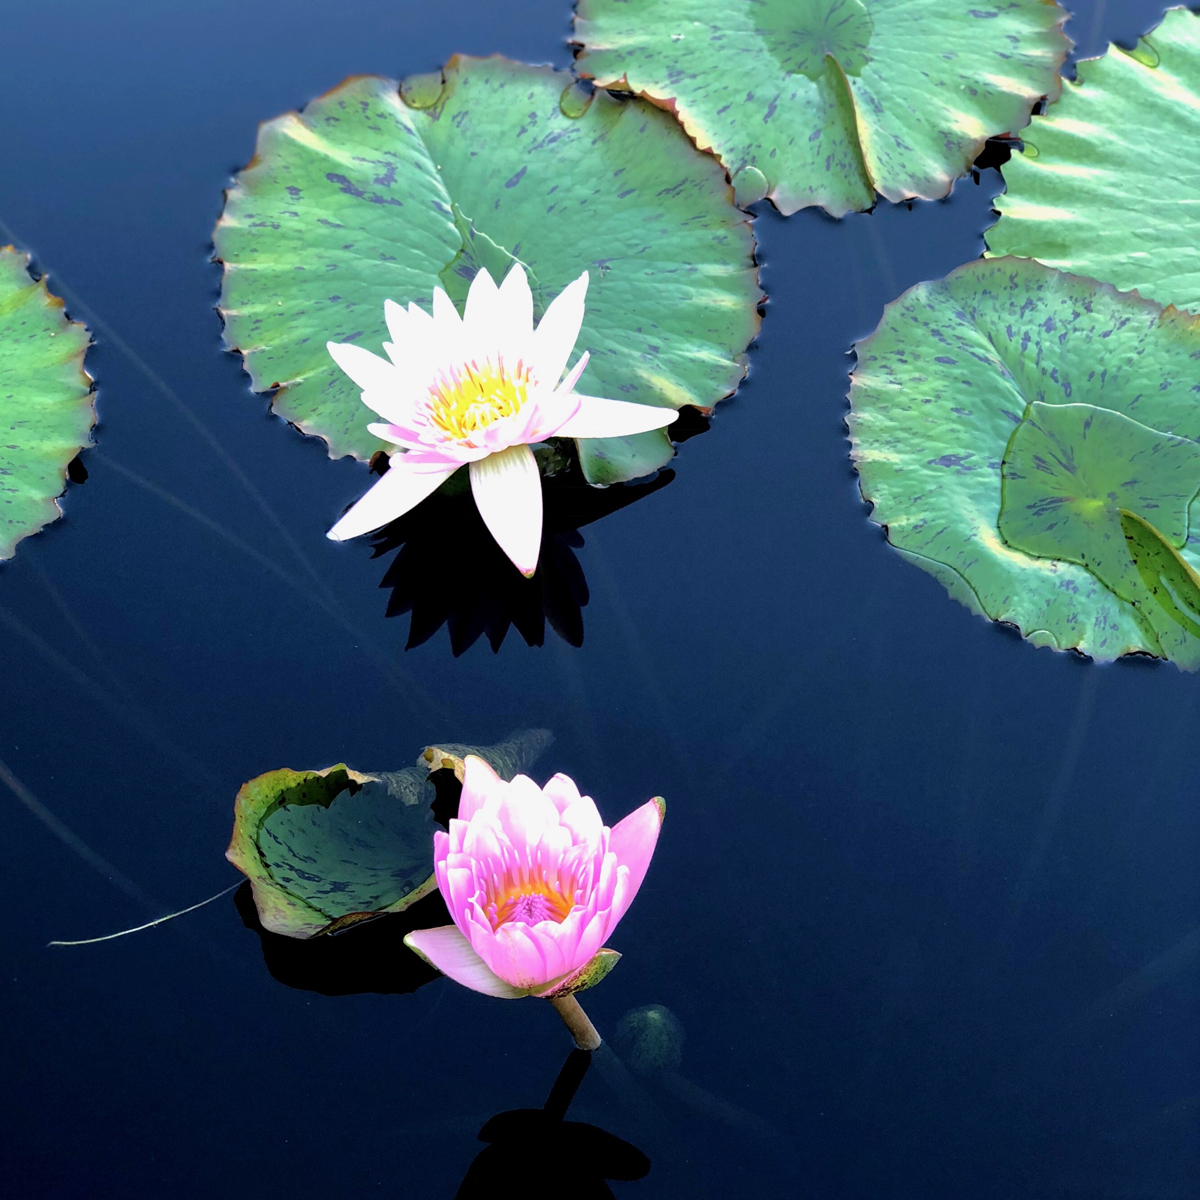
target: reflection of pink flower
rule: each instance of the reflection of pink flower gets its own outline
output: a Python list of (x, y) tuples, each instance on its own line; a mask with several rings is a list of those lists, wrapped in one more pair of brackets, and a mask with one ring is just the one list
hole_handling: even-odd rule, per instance
[(412, 932), (405, 943), (445, 974), (473, 990), (507, 998), (570, 992), (576, 984), (597, 979), (616, 957), (610, 950), (604, 960), (593, 961), (639, 889), (653, 854), (665, 809), (662, 800), (650, 800), (611, 829), (604, 826), (592, 798), (581, 796), (572, 779), (558, 773), (542, 789), (524, 775), (506, 783), (481, 758), (467, 757), (458, 819), (450, 821), (449, 832), (436, 832), (434, 851), (436, 878), (455, 925)]
[(480, 270), (471, 284), (462, 318), (442, 288), (433, 289), (432, 316), (412, 303), (405, 309), (387, 300), (384, 313), (391, 341), (384, 344), (387, 360), (351, 343), (327, 343), (335, 362), (362, 390), (362, 401), (385, 420), (367, 427), (378, 437), (399, 447), (390, 457), (390, 470), (330, 529), (328, 537), (341, 541), (377, 529), (415, 507), (461, 466), (469, 464), (470, 483), (481, 517), (498, 544), (525, 576), (536, 570), (542, 527), (541, 477), (530, 446), (551, 437), (590, 438), (622, 437), (662, 428), (677, 418), (673, 409), (583, 395), (573, 391), (589, 359), (586, 350), (568, 373), (567, 365), (582, 327), (588, 279), (586, 271), (556, 297), (534, 329), (532, 294), (523, 267), (513, 265), (499, 289), (486, 269)]

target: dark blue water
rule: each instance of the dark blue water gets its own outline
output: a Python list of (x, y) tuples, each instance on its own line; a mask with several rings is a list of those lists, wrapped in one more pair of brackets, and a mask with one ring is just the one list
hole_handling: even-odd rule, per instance
[[(461, 619), (456, 658), (444, 625), (408, 652), (409, 616), (386, 620), (385, 560), (322, 535), (366, 477), (270, 417), (220, 343), (208, 239), (230, 174), (251, 156), (256, 124), (356, 74), (429, 71), (456, 50), (569, 64), (563, 1), (219, 0), (180, 6), (153, 0), (3, 0), (0, 219), (93, 329), (101, 420), (86, 484), (68, 491), (65, 517), (0, 568), (0, 761), (7, 776), (66, 827), (58, 836), (8, 787), (0, 788), (4, 1031), (0, 1192), (17, 1199), (452, 1196), (483, 1144), (475, 1136), (495, 1113), (545, 1104), (570, 1045), (548, 1005), (491, 1001), (438, 979), (410, 994), (329, 996), (276, 981), (230, 897), (164, 927), (100, 946), (47, 950), (47, 940), (109, 933), (210, 895), (237, 878), (223, 859), (238, 785), (274, 766), (400, 767), (431, 740), (495, 741), (519, 726), (550, 726), (558, 739), (536, 773), (571, 772), (613, 820), (658, 791), (671, 811), (647, 885), (614, 939), (625, 959), (586, 1004), (603, 1033), (641, 1005), (667, 1006), (687, 1035), (677, 1069), (642, 1072), (619, 1045), (582, 1079), (568, 1116), (636, 1146), (653, 1166), (621, 1196), (1175, 1200), (1200, 1191), (1200, 822), (1196, 678), (1148, 663), (1101, 668), (1025, 644), (972, 616), (888, 548), (859, 501), (843, 431), (848, 348), (901, 290), (977, 256), (999, 175), (960, 183), (950, 201), (831, 221), (813, 213), (757, 221), (769, 307), (748, 383), (678, 455), (672, 482), (564, 538), (568, 645), (548, 622), (535, 649), (514, 628), (494, 655), (478, 617)], [(1153, 3), (1084, 3), (1069, 29), (1091, 54), (1154, 23)], [(489, 1163), (552, 1152), (541, 1119), (504, 1119), (518, 1133)], [(395, 940), (370, 950), (381, 970), (398, 961)], [(590, 1133), (566, 1157), (607, 1154)]]

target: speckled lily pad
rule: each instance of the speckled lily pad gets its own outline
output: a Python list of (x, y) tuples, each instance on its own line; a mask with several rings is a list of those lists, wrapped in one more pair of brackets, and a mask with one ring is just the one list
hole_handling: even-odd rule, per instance
[(942, 197), (977, 157), (987, 137), (1021, 129), (1040, 97), (1057, 95), (1068, 41), (1061, 29), (1067, 14), (1051, 0), (1011, 0), (998, 4), (974, 4), (961, 0), (731, 0), (715, 6), (710, 0), (579, 0), (575, 28), (579, 70), (603, 86), (626, 88), (674, 111), (699, 147), (712, 150), (732, 173), (740, 204), (769, 197), (784, 214), (818, 204), (836, 216), (873, 206), (877, 192), (890, 200)]
[[(384, 299), (429, 307), (434, 286), (460, 297), (481, 265), (501, 274), (514, 261), (525, 263), (535, 294), (535, 315), (585, 269), (591, 277), (579, 350), (592, 353), (578, 391), (657, 406), (710, 408), (734, 390), (745, 373), (744, 351), (757, 331), (759, 292), (753, 236), (718, 163), (698, 152), (671, 117), (647, 104), (581, 94), (571, 74), (504, 60), (455, 57), (440, 74), (397, 82), (375, 77), (355, 77), (304, 108), (262, 125), (255, 161), (239, 175), (213, 237), (225, 270), (221, 301), (228, 347), (241, 350), (256, 390), (278, 390), (274, 409), (305, 432), (325, 437), (334, 456), (352, 454), (366, 461), (385, 445), (366, 430), (372, 415), (325, 350), (326, 341), (354, 342), (378, 353), (385, 339)], [(674, 450), (662, 430), (623, 438), (579, 441), (582, 467), (590, 483), (606, 484), (643, 476), (667, 463)]]
[[(1053, 270), (1031, 260), (1006, 258), (971, 262), (938, 282), (918, 284), (889, 306), (877, 330), (857, 347), (849, 422), (862, 491), (896, 548), (940, 579), (956, 598), (983, 615), (1012, 624), (1037, 644), (1078, 649), (1102, 661), (1135, 652), (1170, 658), (1189, 669), (1200, 663), (1193, 632), (1156, 602), (1145, 572), (1172, 577), (1172, 555), (1192, 571), (1200, 564), (1196, 495), (1200, 488), (1200, 419), (1196, 364), (1200, 359), (1200, 319), (1094, 281)], [(1154, 530), (1152, 567), (1130, 555), (1126, 513)]]
[(1200, 224), (1196, 199), (1200, 192), (1200, 157), (1194, 151), (1200, 140), (1200, 16), (1176, 7), (1130, 51), (1113, 45), (1104, 57), (1079, 63), (1077, 81), (1067, 83), (1060, 98), (1023, 133), (1024, 147), (1004, 168), (1007, 190), (995, 203), (1002, 216), (986, 237), (991, 254), (1028, 256), (1055, 267), (1107, 281), (1121, 290), (1133, 289), (1160, 302), (1200, 312)]

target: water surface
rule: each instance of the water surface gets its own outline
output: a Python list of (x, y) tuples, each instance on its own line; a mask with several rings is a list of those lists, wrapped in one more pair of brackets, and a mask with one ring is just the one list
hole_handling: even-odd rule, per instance
[[(234, 881), (223, 855), (238, 785), (275, 766), (403, 767), (430, 741), (495, 742), (516, 728), (550, 726), (558, 738), (537, 772), (570, 771), (613, 821), (657, 791), (671, 813), (645, 888), (614, 939), (625, 959), (587, 1004), (598, 1027), (611, 1034), (629, 1009), (665, 1005), (686, 1033), (678, 1066), (641, 1073), (620, 1044), (583, 1078), (569, 1115), (625, 1139), (651, 1158), (651, 1173), (621, 1196), (1172, 1199), (1196, 1193), (1200, 1158), (1200, 812), (1195, 755), (1197, 680), (1166, 666), (1130, 662), (1105, 669), (1028, 645), (974, 617), (889, 549), (858, 496), (843, 425), (849, 347), (901, 290), (979, 255), (999, 175), (960, 182), (950, 200), (832, 221), (812, 212), (757, 221), (769, 307), (748, 383), (676, 457), (672, 482), (585, 527), (571, 550), (588, 582), (579, 649), (547, 628), (539, 649), (511, 630), (497, 655), (482, 636), (455, 658), (444, 627), (407, 652), (409, 617), (386, 620), (385, 562), (322, 535), (366, 477), (273, 419), (220, 341), (208, 240), (229, 176), (251, 156), (256, 124), (357, 74), (430, 71), (455, 50), (569, 64), (563, 1), (211, 0), (198, 4), (6, 0), (0, 219), (95, 332), (100, 421), (86, 484), (67, 493), (65, 517), (0, 568), (0, 764), (78, 840), (67, 845), (8, 788), (0, 790), (0, 892), (4, 906), (3, 1193), (21, 1198), (452, 1196), (482, 1144), (475, 1135), (495, 1113), (543, 1105), (570, 1049), (548, 1005), (491, 1001), (437, 980), (408, 995), (326, 995), (277, 982), (230, 897), (161, 929), (100, 946), (48, 951), (47, 940), (105, 933), (189, 904)], [(1068, 28), (1089, 54), (1156, 21), (1155, 4), (1096, 0)]]

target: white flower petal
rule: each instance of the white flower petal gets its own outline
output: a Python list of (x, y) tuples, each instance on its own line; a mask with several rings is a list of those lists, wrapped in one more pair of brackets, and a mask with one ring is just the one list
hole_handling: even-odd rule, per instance
[(436, 286), (433, 293), (432, 309), (434, 322), (454, 328), (460, 325), (462, 320), (453, 302), (442, 288)]
[(430, 347), (434, 340), (435, 323), (429, 313), (412, 304), (406, 309), (388, 299), (385, 303), (385, 317), (391, 341), (383, 346), (392, 362), (410, 379), (418, 375), (426, 375), (429, 369)]
[(500, 547), (524, 576), (532, 576), (536, 570), (542, 533), (543, 505), (541, 480), (535, 458), (528, 445), (519, 445), (497, 452), (470, 464), (470, 479), (476, 505), (485, 524)]
[(502, 980), (490, 970), (455, 925), (414, 931), (405, 936), (405, 944), (445, 975), (462, 985), (481, 993), (500, 998), (520, 998), (528, 995), (529, 991), (516, 988)]
[(663, 428), (677, 419), (679, 413), (673, 409), (624, 401), (585, 396), (575, 393), (580, 402), (577, 412), (558, 428), (557, 436), (577, 438), (597, 438), (627, 436)]
[(331, 540), (343, 541), (377, 529), (409, 511), (427, 497), (457, 468), (458, 463), (427, 470), (419, 470), (403, 465), (403, 455), (393, 455), (389, 471), (326, 533)]
[(490, 324), (497, 309), (498, 295), (497, 286), (489, 271), (485, 268), (480, 268), (470, 285), (464, 309), (464, 319), (467, 324), (480, 323), (485, 327)]
[(523, 267), (517, 262), (509, 271), (499, 289), (495, 308), (497, 339), (496, 354), (510, 365), (525, 359), (531, 346), (533, 334), (533, 296)]
[(536, 379), (544, 385), (555, 386), (562, 377), (582, 326), (589, 277), (587, 271), (561, 292), (548, 307), (533, 336), (530, 366)]
[(400, 387), (402, 378), (394, 365), (386, 359), (382, 358), (359, 346), (349, 343), (327, 342), (327, 349), (337, 365), (362, 391), (393, 391)]
[(387, 299), (384, 303), (385, 320), (392, 342), (399, 346), (407, 343), (411, 335), (411, 327), (413, 323), (407, 310), (393, 300)]
[(481, 363), (488, 359), (496, 363), (504, 347), (509, 327), (500, 306), (499, 292), (491, 275), (486, 269), (480, 269), (472, 280), (464, 309), (462, 358)]
[(362, 403), (387, 421), (407, 426), (412, 423), (416, 415), (415, 409), (421, 395), (410, 392), (407, 382), (400, 384), (402, 376), (397, 372), (397, 384), (387, 391), (377, 390), (364, 390), (361, 394)]

